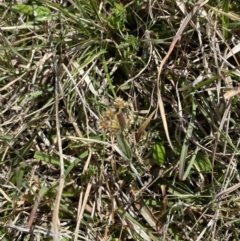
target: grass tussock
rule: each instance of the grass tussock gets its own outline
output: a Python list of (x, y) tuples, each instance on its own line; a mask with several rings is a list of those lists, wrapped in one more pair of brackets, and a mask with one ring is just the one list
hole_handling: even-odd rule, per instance
[(127, 1), (97, 0), (55, 1), (39, 0), (10, 3), (3, 0), (0, 4), (0, 163), (0, 240), (102, 240), (106, 241), (125, 240), (240, 240), (239, 219), (239, 136), (240, 132), (239, 117), (239, 104), (240, 82), (239, 57), (240, 42), (239, 35), (240, 9), (237, 1), (222, 0), (194, 1), (165, 0), (161, 1)]

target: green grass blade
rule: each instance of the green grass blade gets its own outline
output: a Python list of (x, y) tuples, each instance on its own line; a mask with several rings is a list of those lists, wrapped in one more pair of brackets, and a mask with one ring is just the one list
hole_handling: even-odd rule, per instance
[(184, 180), (184, 172), (186, 160), (187, 152), (188, 152), (189, 144), (190, 143), (189, 139), (192, 135), (194, 127), (194, 124), (196, 116), (196, 107), (197, 107), (194, 100), (194, 96), (192, 96), (192, 111), (191, 115), (192, 115), (189, 123), (185, 139), (184, 140), (182, 149), (180, 157), (179, 170), (179, 178), (180, 180)]
[(197, 147), (192, 155), (191, 159), (188, 165), (184, 174), (183, 179), (184, 180), (189, 176), (192, 166), (194, 165), (197, 154), (200, 149)]
[[(229, 17), (227, 15), (223, 15), (221, 19), (222, 21), (222, 27), (223, 35), (225, 39), (228, 39), (229, 35), (228, 37), (229, 33), (228, 35), (229, 27)], [(222, 5), (222, 10), (226, 13), (230, 12), (229, 11), (229, 0), (223, 0)]]

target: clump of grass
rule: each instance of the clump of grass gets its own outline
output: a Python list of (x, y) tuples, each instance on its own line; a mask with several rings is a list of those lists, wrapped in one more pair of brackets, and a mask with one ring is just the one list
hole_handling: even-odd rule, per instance
[(227, 0), (203, 2), (165, 1), (92, 1), (81, 0), (64, 2), (40, 0), (33, 3), (28, 1), (11, 4), (0, 3), (2, 26), (0, 30), (0, 66), (2, 74), (0, 80), (0, 110), (1, 203), (0, 234), (3, 240), (23, 239), (56, 240), (168, 240), (238, 240), (238, 220), (236, 216), (238, 205), (239, 108), (238, 29), (240, 19), (238, 5)]

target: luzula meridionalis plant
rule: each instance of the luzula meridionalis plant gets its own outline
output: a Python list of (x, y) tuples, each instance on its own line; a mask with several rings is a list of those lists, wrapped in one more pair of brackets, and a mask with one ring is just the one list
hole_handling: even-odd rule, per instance
[(121, 98), (117, 98), (111, 107), (107, 108), (103, 114), (102, 118), (99, 122), (99, 129), (104, 132), (111, 135), (111, 136), (116, 137), (119, 149), (116, 149), (119, 153), (122, 156), (130, 160), (132, 156), (131, 150), (129, 144), (124, 136), (124, 130), (130, 128), (132, 123), (132, 118), (130, 117), (126, 117), (127, 109), (127, 104)]
[(102, 118), (99, 122), (99, 128), (100, 130), (106, 132), (104, 133), (116, 134), (119, 132), (124, 132), (125, 128), (127, 129), (130, 128), (133, 121), (130, 115), (128, 115), (128, 106), (125, 101), (124, 102), (122, 98), (117, 98), (114, 103), (110, 107), (105, 110), (102, 116)]

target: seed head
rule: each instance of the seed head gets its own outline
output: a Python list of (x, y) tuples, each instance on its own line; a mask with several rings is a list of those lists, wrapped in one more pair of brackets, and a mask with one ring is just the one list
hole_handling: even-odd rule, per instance
[(117, 133), (120, 129), (119, 123), (116, 117), (111, 121), (111, 128), (110, 128), (112, 133)]
[(100, 120), (98, 123), (99, 129), (105, 131), (106, 133), (109, 129), (109, 125), (110, 126), (109, 122), (105, 120)]
[(103, 118), (107, 120), (109, 120), (113, 119), (116, 111), (114, 108), (110, 108), (106, 110), (103, 114)]
[(125, 108), (126, 107), (126, 103), (124, 102), (122, 98), (117, 98), (115, 101), (114, 106), (119, 109), (121, 110)]

